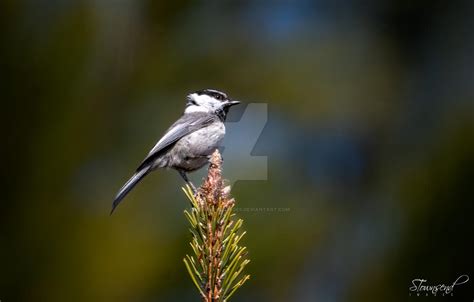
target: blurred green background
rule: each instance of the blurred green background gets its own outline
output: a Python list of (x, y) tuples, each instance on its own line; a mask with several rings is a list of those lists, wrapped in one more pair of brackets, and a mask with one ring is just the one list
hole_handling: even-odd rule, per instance
[[(233, 301), (471, 301), (474, 297), (473, 233), (474, 127), (474, 6), (472, 1), (268, 1), (85, 1), (50, 1), (4, 0), (0, 5), (0, 63), (2, 74), (3, 149), (3, 197), (0, 206), (0, 301), (199, 301), (181, 260), (190, 251), (188, 227), (182, 210), (189, 205), (180, 188), (184, 184), (173, 170), (153, 173), (131, 193), (112, 217), (108, 216), (113, 197), (166, 128), (183, 112), (186, 93), (203, 88), (217, 88), (246, 103), (267, 103), (269, 120), (252, 154), (268, 157), (268, 181), (238, 181), (232, 190), (240, 208), (255, 209), (238, 213), (245, 221), (252, 279), (237, 293)], [(427, 278), (431, 284), (452, 283), (460, 274), (469, 274), (471, 281), (454, 289), (454, 297), (409, 297), (412, 278)], [(245, 104), (231, 113), (229, 121), (238, 121), (245, 109)], [(279, 208), (285, 211), (257, 210), (261, 208)]]

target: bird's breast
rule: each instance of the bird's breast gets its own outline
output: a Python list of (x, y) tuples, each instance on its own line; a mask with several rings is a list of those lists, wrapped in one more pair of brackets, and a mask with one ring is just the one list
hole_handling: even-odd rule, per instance
[(187, 146), (191, 153), (195, 153), (199, 155), (209, 155), (219, 146), (223, 139), (225, 134), (225, 125), (221, 122), (215, 122), (208, 126), (198, 130), (182, 138), (180, 143)]
[(220, 146), (225, 134), (225, 125), (221, 122), (216, 122), (212, 124), (187, 135), (182, 138), (175, 144), (170, 152), (171, 159), (170, 166), (189, 171), (197, 170), (203, 166), (208, 162), (208, 157)]

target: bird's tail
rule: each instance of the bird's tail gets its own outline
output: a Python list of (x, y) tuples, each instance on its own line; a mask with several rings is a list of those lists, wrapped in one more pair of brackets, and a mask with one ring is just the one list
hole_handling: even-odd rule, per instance
[(116, 196), (113, 202), (112, 209), (110, 213), (110, 215), (111, 215), (122, 200), (135, 186), (139, 181), (149, 173), (150, 169), (149, 165), (148, 167), (143, 168), (135, 173), (123, 186), (119, 191)]

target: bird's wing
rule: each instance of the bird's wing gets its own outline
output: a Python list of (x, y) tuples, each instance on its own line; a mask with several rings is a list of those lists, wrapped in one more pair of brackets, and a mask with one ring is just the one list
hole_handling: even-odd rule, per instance
[(166, 150), (173, 145), (180, 139), (185, 136), (210, 124), (215, 121), (216, 117), (209, 114), (196, 112), (196, 113), (185, 114), (171, 126), (161, 139), (155, 145), (137, 169), (139, 171), (152, 162), (158, 157)]

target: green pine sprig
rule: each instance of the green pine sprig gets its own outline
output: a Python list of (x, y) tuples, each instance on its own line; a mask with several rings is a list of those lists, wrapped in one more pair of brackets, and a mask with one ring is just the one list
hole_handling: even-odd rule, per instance
[(190, 244), (193, 252), (192, 256), (187, 255), (183, 260), (187, 270), (194, 284), (205, 302), (223, 302), (228, 300), (251, 276), (244, 274), (244, 269), (251, 260), (246, 259), (247, 254), (246, 247), (239, 245), (246, 232), (241, 230), (243, 222), (241, 218), (236, 220), (233, 211), (235, 200), (229, 196), (229, 188), (224, 188), (221, 176), (221, 167), (222, 161), (220, 155), (217, 150), (212, 156), (208, 176), (196, 195), (189, 186), (183, 189), (191, 204), (191, 209), (183, 211), (190, 224), (190, 230), (192, 237)]

